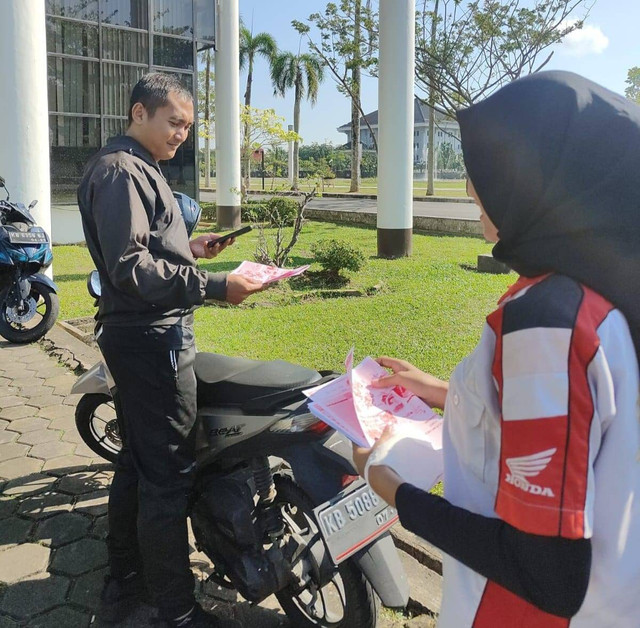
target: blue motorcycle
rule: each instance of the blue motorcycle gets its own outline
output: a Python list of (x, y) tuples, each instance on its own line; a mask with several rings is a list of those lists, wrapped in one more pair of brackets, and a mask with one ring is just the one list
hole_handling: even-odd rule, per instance
[(49, 239), (43, 228), (36, 225), (30, 210), (36, 205), (37, 201), (33, 201), (27, 209), (24, 204), (10, 202), (10, 195), (4, 179), (0, 176), (0, 187), (6, 191), (6, 200), (0, 200), (0, 336), (13, 343), (26, 343), (35, 341), (45, 335), (55, 323), (59, 312), (59, 300), (55, 283), (40, 271), (47, 268), (51, 263), (53, 258)]

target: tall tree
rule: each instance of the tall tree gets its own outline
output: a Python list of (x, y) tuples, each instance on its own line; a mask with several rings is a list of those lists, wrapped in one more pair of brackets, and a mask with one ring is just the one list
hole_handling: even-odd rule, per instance
[[(377, 140), (362, 110), (360, 92), (362, 71), (373, 70), (377, 63), (376, 51), (377, 39), (376, 14), (372, 8), (371, 0), (342, 0), (338, 3), (329, 2), (323, 12), (310, 15), (306, 23), (295, 20), (291, 23), (301, 35), (307, 35), (310, 49), (321, 58), (337, 84), (338, 91), (348, 96), (351, 100), (351, 191), (355, 192), (359, 190), (360, 180), (360, 122), (362, 117), (369, 128), (374, 146), (377, 150)], [(318, 36), (312, 36), (311, 26), (315, 27)]]
[[(251, 106), (252, 85), (255, 61), (257, 56), (262, 56), (268, 63), (270, 69), (277, 54), (277, 47), (275, 39), (268, 33), (262, 32), (255, 35), (245, 26), (241, 24), (240, 31), (240, 69), (247, 69), (247, 76), (246, 87), (244, 97), (244, 104), (246, 108)], [(244, 184), (245, 192), (250, 188), (250, 172), (251, 168), (250, 159), (244, 162)], [(243, 135), (245, 147), (248, 142), (249, 130), (245, 124)]]
[[(305, 98), (311, 102), (312, 106), (316, 104), (319, 86), (324, 78), (324, 69), (321, 59), (314, 54), (304, 53), (296, 55), (290, 52), (283, 52), (276, 57), (272, 66), (271, 76), (274, 87), (274, 95), (284, 96), (288, 90), (294, 89), (294, 132), (299, 135), (300, 121), (300, 107), (302, 99)], [(293, 164), (293, 177), (292, 190), (298, 190), (299, 139), (295, 139), (294, 143)]]
[[(482, 99), (505, 84), (527, 74), (539, 71), (548, 63), (554, 53), (548, 49), (570, 33), (581, 28), (595, 0), (473, 0), (465, 3), (460, 0), (422, 0), (422, 10), (417, 13), (416, 46), (416, 86), (428, 94), (433, 88), (436, 108), (453, 117), (456, 110)], [(435, 21), (435, 38), (432, 38), (432, 28)], [(574, 18), (580, 10), (580, 19)]]
[(198, 87), (198, 129), (199, 135), (204, 141), (204, 184), (208, 189), (211, 185), (210, 177), (211, 167), (211, 141), (214, 137), (214, 112), (215, 92), (213, 88), (215, 84), (215, 78), (213, 70), (212, 48), (208, 48), (198, 53), (198, 67), (203, 69), (199, 70), (197, 83)]
[(640, 67), (634, 66), (628, 70), (626, 82), (628, 86), (625, 90), (625, 95), (630, 99), (640, 104)]

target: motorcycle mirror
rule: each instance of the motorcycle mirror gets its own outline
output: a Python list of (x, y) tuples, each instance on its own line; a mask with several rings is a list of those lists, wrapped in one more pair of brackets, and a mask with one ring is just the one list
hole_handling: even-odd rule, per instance
[(4, 178), (0, 176), (0, 187), (5, 187), (5, 182)]
[(93, 270), (89, 275), (87, 281), (87, 288), (90, 295), (95, 299), (99, 299), (101, 295), (101, 284), (99, 274), (97, 270)]
[(28, 208), (31, 209), (32, 209), (37, 205), (38, 201), (39, 200), (34, 200), (29, 204)]

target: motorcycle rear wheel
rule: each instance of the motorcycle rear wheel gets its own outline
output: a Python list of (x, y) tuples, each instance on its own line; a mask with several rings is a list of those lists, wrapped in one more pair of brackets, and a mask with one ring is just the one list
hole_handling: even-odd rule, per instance
[(59, 299), (57, 294), (48, 286), (38, 282), (32, 282), (29, 295), (25, 303), (33, 307), (31, 317), (23, 322), (18, 322), (11, 320), (11, 309), (6, 301), (7, 292), (3, 293), (0, 305), (0, 336), (13, 343), (28, 343), (37, 340), (46, 334), (53, 326), (58, 316), (59, 310)]
[(75, 419), (77, 430), (83, 441), (92, 451), (110, 462), (114, 463), (122, 446), (121, 436), (114, 401), (110, 395), (99, 393), (90, 393), (82, 396), (76, 408)]
[[(312, 585), (300, 592), (287, 588), (275, 594), (293, 627), (299, 628), (376, 628), (379, 602), (370, 584), (356, 565), (349, 559), (339, 565), (338, 571), (330, 583), (321, 588)], [(311, 525), (317, 530), (312, 503), (309, 497), (286, 475), (279, 474), (274, 477), (277, 491), (276, 503), (303, 529)]]

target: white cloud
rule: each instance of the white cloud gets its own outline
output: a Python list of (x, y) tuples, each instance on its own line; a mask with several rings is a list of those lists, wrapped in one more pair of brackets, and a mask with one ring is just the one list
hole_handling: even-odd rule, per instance
[(562, 52), (570, 56), (581, 57), (591, 54), (601, 54), (609, 46), (609, 38), (604, 34), (599, 26), (589, 25), (584, 25), (581, 29), (575, 30), (568, 34), (562, 41), (560, 48)]

